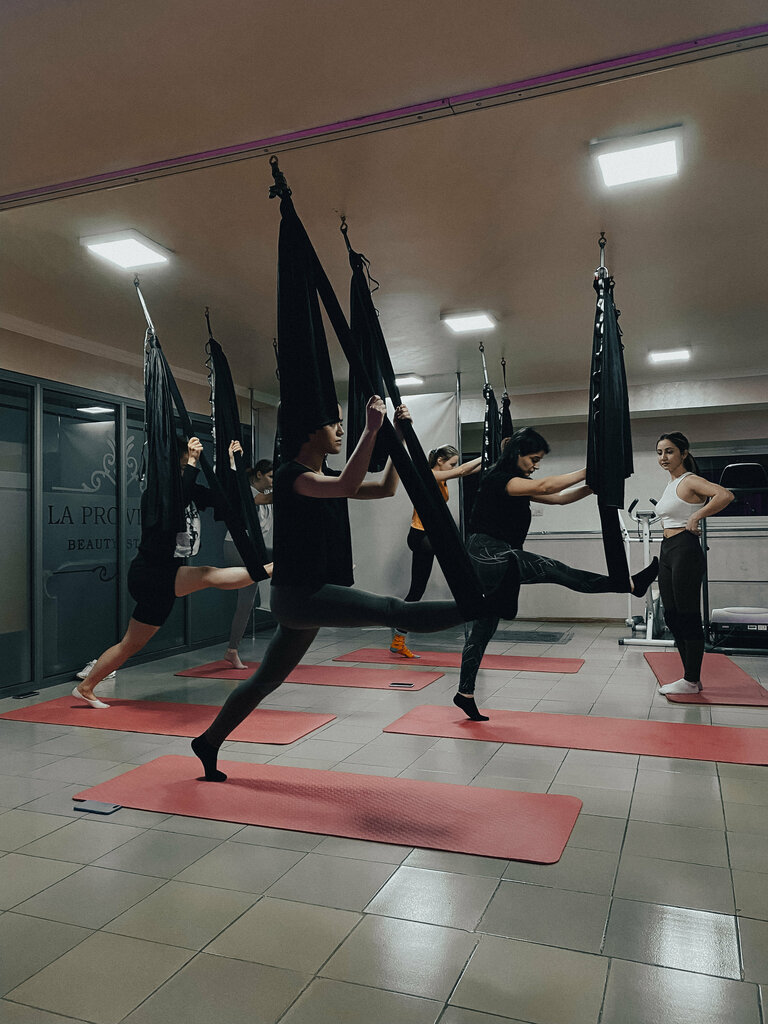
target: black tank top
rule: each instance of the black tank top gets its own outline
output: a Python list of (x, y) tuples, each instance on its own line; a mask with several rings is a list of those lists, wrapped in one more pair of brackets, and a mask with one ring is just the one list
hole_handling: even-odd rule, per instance
[[(314, 590), (325, 584), (352, 586), (354, 581), (350, 530), (346, 498), (319, 499), (295, 493), (293, 486), (298, 477), (313, 470), (296, 462), (288, 462), (279, 467), (274, 478), (273, 498), (274, 514), (274, 567), (272, 581), (275, 586), (307, 587)], [(324, 467), (323, 475), (338, 477), (339, 473)]]
[(531, 523), (530, 499), (522, 496), (510, 496), (506, 491), (506, 483), (512, 478), (499, 473), (490, 472), (481, 482), (471, 514), (469, 527), (471, 533), (483, 533), (509, 543), (513, 548), (522, 549)]

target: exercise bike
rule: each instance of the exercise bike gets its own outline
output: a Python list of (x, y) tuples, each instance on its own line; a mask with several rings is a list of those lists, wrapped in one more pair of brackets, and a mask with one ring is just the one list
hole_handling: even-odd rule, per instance
[[(657, 590), (651, 585), (646, 592), (644, 615), (633, 615), (632, 608), (633, 594), (628, 594), (628, 614), (625, 622), (635, 635), (630, 638), (620, 638), (618, 644), (624, 646), (632, 646), (675, 647), (674, 639), (664, 639), (665, 625), (661, 600)], [(632, 537), (622, 519), (622, 532), (626, 548), (627, 564), (630, 565), (630, 546), (633, 541), (642, 541), (643, 551), (643, 565), (648, 565), (651, 560), (651, 528), (660, 518), (653, 509), (635, 511), (639, 499), (634, 499), (627, 510), (627, 514), (637, 524), (636, 537)], [(649, 499), (653, 507), (658, 503), (653, 499)]]

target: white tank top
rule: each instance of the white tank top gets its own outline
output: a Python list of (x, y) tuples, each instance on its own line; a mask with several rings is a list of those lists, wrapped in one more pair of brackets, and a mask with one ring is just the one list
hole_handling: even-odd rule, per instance
[(689, 503), (678, 496), (677, 491), (680, 482), (693, 473), (687, 472), (679, 477), (671, 480), (667, 486), (656, 506), (656, 513), (661, 518), (663, 529), (684, 528), (693, 513), (704, 507), (706, 501), (698, 503)]

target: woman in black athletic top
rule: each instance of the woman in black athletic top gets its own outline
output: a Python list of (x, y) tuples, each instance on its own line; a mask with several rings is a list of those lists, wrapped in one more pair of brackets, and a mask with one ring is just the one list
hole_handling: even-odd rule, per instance
[[(347, 498), (379, 498), (394, 495), (399, 480), (391, 460), (379, 482), (363, 482), (376, 437), (385, 415), (385, 403), (377, 396), (372, 397), (367, 404), (365, 429), (355, 450), (341, 473), (335, 475), (325, 467), (325, 456), (340, 452), (343, 430), (341, 418), (312, 431), (291, 462), (281, 465), (274, 481), (275, 533), (274, 537), (275, 567), (271, 588), (271, 610), (279, 625), (257, 671), (234, 690), (209, 728), (192, 742), (192, 748), (202, 762), (207, 781), (222, 781), (227, 777), (215, 767), (219, 748), (227, 737), (282, 682), (303, 657), (321, 627), (401, 626), (426, 633), (452, 627), (465, 620), (453, 601), (410, 603), (353, 589), (353, 564), (347, 505)], [(499, 601), (509, 609), (509, 597), (501, 591), (516, 591), (516, 580), (511, 572), (495, 597), (481, 601), (481, 614), (492, 614)], [(396, 422), (411, 417), (403, 405), (396, 411)]]
[[(515, 433), (504, 449), (501, 456), (481, 482), (470, 519), (470, 534), (467, 549), (483, 587), (493, 586), (503, 575), (512, 559), (518, 564), (521, 584), (553, 583), (581, 593), (626, 592), (626, 586), (602, 575), (577, 569), (556, 560), (522, 550), (531, 522), (530, 501), (553, 505), (566, 505), (587, 497), (593, 492), (584, 483), (586, 470), (548, 477), (534, 481), (530, 478), (550, 449), (545, 439), (532, 428), (523, 428)], [(474, 720), (488, 720), (478, 710), (474, 700), (475, 682), (482, 657), (498, 626), (498, 617), (488, 617), (474, 622), (463, 650), (458, 691), (453, 702)], [(632, 577), (630, 590), (640, 598), (657, 575), (658, 565), (655, 558), (649, 567)]]
[[(179, 441), (183, 501), (185, 508), (186, 529), (178, 533), (143, 526), (138, 553), (129, 568), (127, 581), (130, 594), (137, 603), (123, 638), (99, 657), (82, 682), (74, 688), (73, 695), (96, 709), (106, 709), (110, 706), (94, 696), (94, 687), (144, 647), (170, 615), (175, 599), (209, 587), (225, 590), (242, 588), (253, 582), (245, 568), (223, 568), (185, 565), (185, 560), (198, 552), (200, 541), (200, 522), (199, 511), (212, 505), (211, 491), (195, 483), (198, 474), (197, 461), (204, 447), (196, 436), (185, 442)], [(242, 449), (239, 442), (232, 441), (229, 448), (230, 456)], [(146, 506), (145, 493), (142, 497), (142, 518), (144, 522)]]

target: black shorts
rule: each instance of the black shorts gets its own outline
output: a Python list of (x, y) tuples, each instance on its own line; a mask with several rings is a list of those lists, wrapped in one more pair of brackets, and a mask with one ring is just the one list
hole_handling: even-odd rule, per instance
[(134, 619), (142, 623), (154, 626), (162, 626), (170, 615), (176, 598), (175, 591), (175, 580), (178, 569), (184, 564), (184, 560), (178, 558), (155, 563), (148, 563), (140, 553), (130, 565), (127, 580), (129, 593), (137, 603), (132, 615)]

